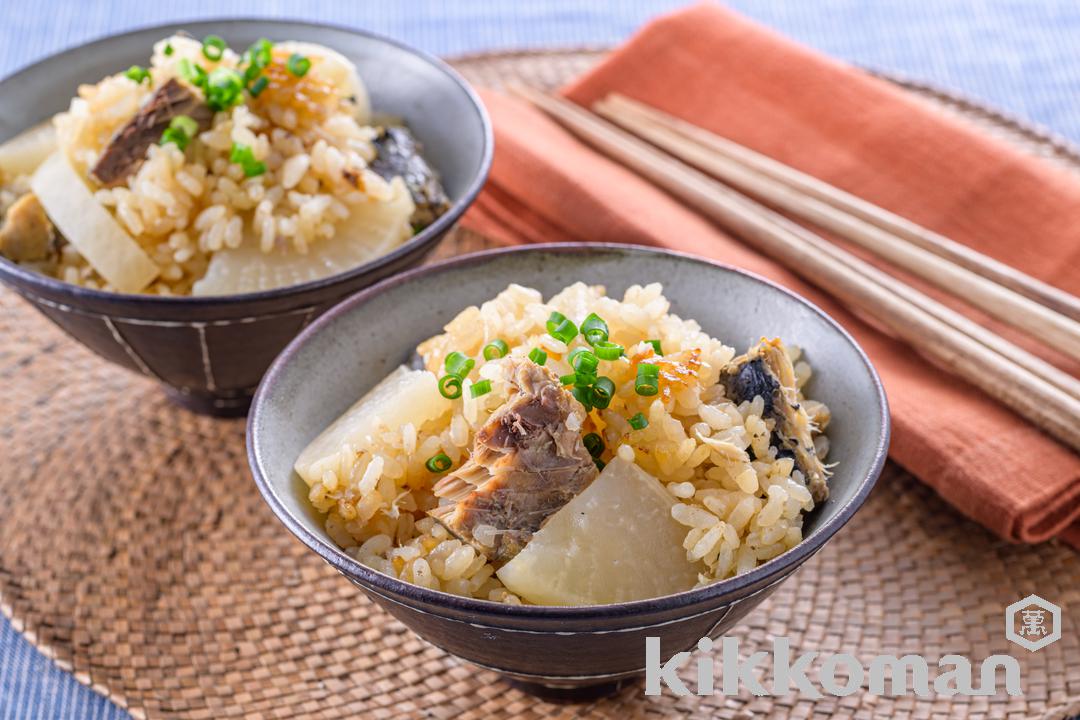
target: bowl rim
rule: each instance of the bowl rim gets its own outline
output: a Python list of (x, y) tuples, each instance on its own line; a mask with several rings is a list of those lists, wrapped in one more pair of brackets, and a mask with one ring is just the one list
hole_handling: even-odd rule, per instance
[[(362, 290), (334, 306), (296, 336), (272, 363), (259, 385), (252, 402), (246, 429), (247, 459), (257, 487), (277, 519), (304, 544), (349, 579), (359, 581), (365, 589), (400, 604), (394, 596), (459, 612), (507, 620), (556, 620), (577, 621), (667, 612), (717, 600), (728, 595), (779, 582), (815, 553), (845, 525), (866, 500), (885, 464), (891, 432), (888, 398), (876, 370), (863, 349), (841, 325), (813, 303), (793, 291), (755, 273), (697, 255), (653, 247), (614, 243), (565, 242), (523, 245), (485, 250), (455, 257), (400, 273)], [(261, 442), (258, 419), (274, 385), (292, 359), (311, 337), (343, 315), (389, 289), (435, 274), (516, 253), (592, 254), (598, 252), (616, 252), (633, 257), (647, 255), (673, 256), (746, 277), (802, 304), (830, 325), (854, 350), (870, 376), (879, 404), (878, 422), (882, 430), (868, 471), (860, 478), (854, 494), (833, 517), (795, 547), (741, 575), (679, 593), (628, 602), (581, 606), (527, 605), (514, 606), (482, 599), (467, 598), (418, 586), (371, 569), (309, 531), (302, 520), (292, 515), (274, 492), (256, 449)]]
[(316, 30), (334, 30), (396, 47), (423, 60), (451, 80), (468, 98), (482, 130), (483, 136), (479, 170), (469, 183), (462, 197), (434, 222), (390, 252), (348, 270), (323, 278), (280, 288), (235, 294), (202, 296), (165, 296), (107, 291), (82, 287), (40, 274), (0, 256), (0, 280), (15, 279), (41, 291), (63, 296), (72, 300), (136, 303), (144, 307), (166, 309), (233, 306), (315, 292), (386, 268), (435, 241), (451, 228), (473, 203), (486, 181), (493, 161), (494, 149), (493, 127), (488, 112), (477, 92), (460, 73), (443, 60), (432, 54), (380, 33), (333, 23), (283, 18), (262, 18), (250, 16), (226, 16), (221, 18), (184, 20), (139, 26), (123, 32), (106, 35), (57, 51), (16, 69), (0, 79), (0, 93), (10, 81), (44, 64), (58, 61), (71, 55), (127, 37), (186, 28), (259, 23), (280, 26), (304, 26)]

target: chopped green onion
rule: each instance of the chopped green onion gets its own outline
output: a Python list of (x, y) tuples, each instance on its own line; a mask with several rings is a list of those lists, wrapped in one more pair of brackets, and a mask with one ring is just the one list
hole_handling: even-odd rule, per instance
[(198, 123), (187, 115), (180, 115), (173, 118), (164, 132), (160, 140), (160, 145), (165, 145), (169, 143), (175, 144), (179, 150), (184, 151), (190, 142), (198, 131)]
[(445, 472), (451, 468), (453, 464), (450, 458), (445, 453), (441, 452), (428, 459), (425, 463), (425, 467), (431, 472), (436, 474)]
[(594, 374), (599, 362), (595, 354), (588, 350), (583, 348), (577, 348), (567, 357), (570, 363), (577, 373), (588, 375)]
[(286, 65), (288, 72), (297, 77), (302, 77), (307, 73), (311, 65), (311, 60), (297, 53), (293, 53), (287, 60)]
[(491, 381), (485, 379), (473, 384), (470, 388), (470, 395), (473, 399), (484, 395), (490, 392), (492, 388)]
[(180, 76), (193, 85), (200, 87), (205, 83), (207, 76), (205, 69), (187, 58), (184, 58), (179, 61), (177, 68)]
[(648, 419), (640, 412), (630, 418), (629, 423), (634, 430), (640, 430), (648, 426)]
[(576, 325), (562, 314), (554, 310), (549, 317), (546, 324), (546, 328), (549, 334), (556, 339), (564, 343), (568, 344), (578, 335), (578, 329)]
[(559, 380), (561, 385), (565, 386), (569, 385), (573, 385), (576, 383), (577, 377), (576, 373), (571, 373), (571, 374), (560, 376)]
[(457, 351), (454, 351), (448, 354), (444, 362), (446, 372), (457, 377), (464, 379), (476, 364), (474, 360)]
[(606, 341), (595, 343), (594, 349), (595, 353), (599, 359), (611, 361), (616, 360), (623, 355), (624, 349), (621, 345)]
[(198, 123), (192, 118), (186, 115), (179, 115), (170, 120), (169, 128), (176, 129), (181, 131), (190, 138), (194, 136), (198, 130)]
[(606, 465), (605, 462), (598, 458), (593, 458), (594, 463), (598, 470), (602, 472)]
[(508, 344), (504, 341), (500, 339), (496, 339), (486, 345), (483, 349), (483, 356), (485, 360), (492, 360), (501, 358), (507, 355), (509, 351)]
[(244, 87), (243, 77), (236, 71), (230, 68), (218, 67), (207, 75), (204, 84), (204, 93), (208, 107), (215, 111), (221, 111), (238, 104), (243, 100), (242, 94)]
[(581, 326), (581, 331), (587, 343), (594, 346), (598, 343), (607, 341), (609, 336), (609, 330), (606, 322), (595, 313), (591, 313), (584, 321)]
[(543, 366), (546, 362), (548, 356), (546, 352), (539, 348), (533, 348), (528, 355), (529, 359), (538, 365)]
[(445, 397), (449, 399), (456, 399), (460, 397), (462, 393), (462, 381), (458, 376), (448, 374), (439, 379), (438, 386), (439, 392)]
[(167, 43), (164, 48), (164, 52), (165, 56), (170, 56), (174, 54), (174, 49), (171, 43)]
[(241, 166), (246, 177), (252, 177), (260, 175), (266, 171), (266, 167), (264, 163), (257, 160), (254, 156), (252, 149), (246, 145), (234, 142), (230, 154), (230, 161)]
[(661, 341), (658, 339), (652, 339), (644, 341), (648, 344), (652, 346), (654, 350), (657, 355), (663, 355), (663, 349), (662, 351)]
[(596, 433), (589, 433), (583, 437), (583, 444), (593, 458), (599, 457), (603, 453), (605, 445), (601, 436)]
[(151, 76), (147, 69), (137, 65), (133, 65), (123, 74), (129, 79), (137, 84), (141, 84), (145, 81), (149, 80)]
[(251, 45), (244, 53), (242, 60), (245, 63), (260, 70), (269, 65), (272, 59), (272, 51), (273, 43), (266, 38), (261, 38)]
[(639, 396), (649, 396), (656, 395), (659, 389), (658, 385), (659, 369), (657, 365), (645, 363), (641, 363), (638, 367), (637, 376), (635, 382), (635, 390)]
[[(241, 65), (246, 65), (244, 72), (245, 83), (250, 84), (260, 78), (261, 72), (272, 62), (272, 44), (267, 38), (262, 38), (245, 50), (241, 59)], [(252, 88), (254, 97), (266, 87), (267, 81), (256, 91)]]
[(610, 378), (604, 377), (599, 377), (592, 386), (592, 403), (596, 408), (603, 409), (607, 408), (615, 391), (615, 384)]
[(225, 42), (221, 37), (214, 35), (207, 35), (202, 42), (202, 54), (209, 60), (216, 62), (221, 59), (227, 46)]
[(579, 387), (588, 388), (592, 386), (597, 381), (597, 375), (594, 373), (582, 373), (580, 372), (575, 374), (575, 378), (574, 385)]
[(572, 395), (584, 406), (586, 413), (592, 409), (592, 401), (591, 389), (587, 387), (575, 386), (571, 391)]
[(268, 86), (269, 82), (267, 78), (264, 76), (258, 78), (251, 86), (249, 89), (250, 94), (254, 97), (258, 97), (262, 92)]

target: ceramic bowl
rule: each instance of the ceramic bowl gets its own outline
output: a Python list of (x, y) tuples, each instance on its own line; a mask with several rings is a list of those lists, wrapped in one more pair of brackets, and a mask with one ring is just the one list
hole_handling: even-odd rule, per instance
[[(873, 367), (850, 335), (810, 302), (764, 279), (704, 259), (645, 248), (604, 245), (548, 245), (478, 253), (414, 270), (366, 289), (325, 314), (298, 336), (271, 366), (256, 395), (248, 424), (248, 458), (260, 492), (284, 526), (381, 606), (429, 642), (468, 661), (545, 690), (607, 684), (640, 675), (644, 666), (646, 636), (660, 637), (663, 658), (691, 647), (702, 637), (722, 635), (764, 599), (835, 534), (863, 504), (885, 462), (889, 436), (887, 399)], [(371, 570), (339, 550), (306, 500), (307, 488), (291, 468), (296, 457), (311, 439), (397, 365), (408, 361), (417, 343), (435, 334), (463, 308), (488, 300), (512, 282), (536, 288), (547, 297), (575, 281), (605, 285), (610, 296), (621, 297), (627, 286), (661, 281), (676, 315), (696, 319), (707, 332), (740, 350), (766, 335), (801, 346), (815, 369), (809, 392), (832, 409), (830, 462), (837, 462), (829, 499), (807, 517), (803, 543), (745, 574), (695, 590), (649, 600), (584, 607), (510, 606), (460, 597), (415, 586)]]
[(393, 40), (365, 32), (306, 23), (257, 20), (229, 20), (161, 26), (113, 36), (68, 50), (25, 68), (0, 82), (0, 142), (66, 108), (80, 83), (92, 83), (134, 64), (145, 64), (155, 41), (182, 29), (196, 37), (217, 33), (233, 47), (246, 47), (261, 37), (317, 42), (337, 50), (355, 62), (366, 85), (375, 111), (404, 118), (424, 145), (424, 155), (439, 172), (453, 205), (445, 215), (394, 251), (347, 272), (317, 281), (270, 291), (206, 298), (167, 298), (89, 290), (48, 278), (0, 258), (0, 278), (68, 333), (106, 359), (160, 381), (171, 396), (196, 410), (218, 414), (245, 413), (255, 388), (272, 359), (311, 320), (353, 292), (420, 262), (470, 205), (485, 180), (492, 158), (492, 133), (487, 115), (477, 96), (457, 73), (439, 60)]

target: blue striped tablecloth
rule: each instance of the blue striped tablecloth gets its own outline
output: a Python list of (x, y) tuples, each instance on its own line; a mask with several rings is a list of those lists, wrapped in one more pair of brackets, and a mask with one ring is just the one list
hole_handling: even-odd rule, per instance
[[(952, 88), (1046, 127), (1080, 144), (1080, 3), (1075, 0), (814, 0), (732, 0), (729, 5), (824, 52), (873, 68), (897, 72)], [(232, 0), (227, 3), (209, 0), (38, 0), (34, 2), (4, 0), (0, 33), (0, 75), (4, 75), (47, 54), (102, 35), (146, 25), (219, 16), (265, 16), (327, 21), (379, 31), (441, 55), (526, 47), (572, 47), (613, 44), (623, 39), (647, 18), (685, 4), (682, 0), (539, 0), (412, 0), (405, 2), (338, 0)], [(0, 720), (68, 718), (127, 718), (126, 713), (78, 683), (33, 649), (6, 621), (0, 620)]]

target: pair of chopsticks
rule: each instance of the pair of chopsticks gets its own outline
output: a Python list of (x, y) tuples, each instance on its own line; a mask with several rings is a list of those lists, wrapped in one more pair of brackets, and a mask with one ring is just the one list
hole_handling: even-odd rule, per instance
[(779, 210), (851, 241), (893, 265), (907, 270), (1071, 357), (1080, 359), (1080, 300), (975, 251), (745, 147), (623, 96), (611, 95), (595, 104), (596, 114), (570, 102), (523, 86), (513, 89), (590, 144), (701, 211), (741, 239), (886, 328), (941, 367), (975, 385), (1076, 450), (1080, 450), (1080, 381), (785, 216)]

